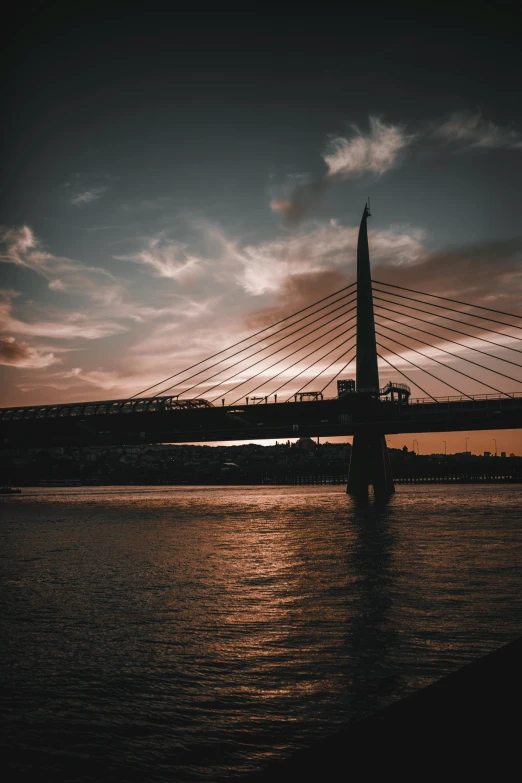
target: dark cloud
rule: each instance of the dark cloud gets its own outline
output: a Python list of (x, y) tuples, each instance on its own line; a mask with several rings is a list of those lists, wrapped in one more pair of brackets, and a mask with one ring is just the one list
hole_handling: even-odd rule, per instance
[(53, 353), (43, 353), (25, 342), (20, 342), (11, 337), (0, 336), (0, 364), (14, 366), (31, 368), (39, 368), (46, 367), (57, 361)]
[[(378, 281), (467, 302), (471, 305), (479, 304), (509, 313), (522, 315), (522, 237), (509, 240), (465, 246), (429, 254), (420, 250), (418, 259), (407, 263), (383, 263), (373, 266), (373, 278)], [(289, 275), (283, 282), (274, 306), (257, 310), (246, 316), (247, 327), (253, 331), (278, 321), (339, 290), (353, 281), (353, 269), (329, 270)], [(381, 318), (397, 318), (413, 327), (418, 321), (408, 319), (407, 313), (427, 322), (427, 329), (435, 328), (438, 332), (443, 324), (459, 329), (458, 324), (445, 321), (441, 316), (448, 315), (457, 318), (479, 312), (510, 324), (514, 320), (454, 303), (447, 303), (456, 313), (445, 313), (434, 305), (445, 305), (443, 301), (376, 284), (374, 293), (376, 312)], [(462, 320), (469, 323), (462, 329), (471, 336), (485, 334), (490, 328), (509, 333), (502, 325), (467, 317)], [(410, 310), (411, 305), (432, 312), (432, 316)], [(379, 309), (379, 305), (396, 310), (396, 315)], [(413, 297), (416, 302), (401, 297)], [(387, 299), (391, 302), (387, 305), (382, 299)]]
[(386, 283), (391, 283), (465, 301), (515, 313), (522, 313), (521, 299), (522, 289), (522, 236), (507, 240), (462, 246), (434, 253), (422, 255), (416, 263), (401, 265), (389, 265), (383, 264), (373, 271), (374, 278)]
[(287, 197), (279, 200), (274, 199), (271, 203), (272, 210), (280, 212), (290, 224), (296, 224), (305, 216), (327, 188), (336, 180), (357, 179), (368, 174), (376, 178), (398, 165), (400, 152), (415, 140), (415, 135), (407, 135), (403, 126), (387, 125), (378, 118), (370, 115), (368, 132), (361, 131), (357, 126), (352, 125), (349, 135), (330, 137), (327, 149), (321, 154), (328, 170), (324, 174), (310, 181), (300, 182), (292, 189)]
[(327, 296), (349, 284), (349, 280), (344, 273), (338, 270), (325, 270), (314, 272), (290, 275), (284, 282), (278, 295), (275, 305), (249, 313), (246, 317), (247, 326), (254, 330), (278, 321)]
[(326, 176), (309, 182), (296, 185), (287, 198), (279, 199), (273, 199), (270, 204), (272, 210), (281, 213), (287, 222), (294, 225), (300, 222), (318, 200), (330, 184), (330, 181)]

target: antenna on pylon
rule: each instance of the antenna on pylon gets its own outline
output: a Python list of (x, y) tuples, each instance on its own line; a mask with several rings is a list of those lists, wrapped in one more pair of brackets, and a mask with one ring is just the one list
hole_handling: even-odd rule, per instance
[(370, 205), (370, 197), (368, 197), (367, 202), (367, 212), (368, 216), (371, 216)]

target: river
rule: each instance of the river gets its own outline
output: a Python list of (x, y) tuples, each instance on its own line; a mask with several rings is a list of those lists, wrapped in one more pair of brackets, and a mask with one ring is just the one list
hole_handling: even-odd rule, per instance
[(24, 489), (23, 495), (2, 497), (0, 623), (1, 703), (6, 728), (2, 751), (20, 778), (79, 781), (208, 781), (237, 778), (343, 727), (347, 721), (372, 712), (522, 634), (522, 486), (402, 486), (386, 505), (356, 503), (339, 487), (112, 487)]

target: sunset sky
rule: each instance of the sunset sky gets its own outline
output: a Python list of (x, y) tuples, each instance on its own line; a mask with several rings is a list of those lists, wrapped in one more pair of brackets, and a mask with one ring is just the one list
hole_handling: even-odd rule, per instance
[[(168, 14), (163, 4), (117, 5), (89, 5), (67, 18), (58, 3), (25, 3), (13, 27), (7, 59), (10, 78), (2, 166), (0, 331), (1, 405), (124, 398), (246, 336), (259, 325), (286, 315), (354, 281), (358, 224), (367, 195), (371, 196), (370, 249), (374, 278), (522, 315), (522, 270), (522, 123), (519, 34), (515, 3), (475, 4), (472, 17), (438, 5), (438, 15), (350, 5), (344, 19), (324, 5), (313, 14), (256, 17), (254, 9)], [(469, 433), (469, 448), (476, 453), (486, 450), (522, 453), (522, 433), (505, 431)], [(463, 451), (465, 433), (417, 435), (422, 452)], [(510, 367), (519, 384), (501, 378), (501, 390), (522, 393), (522, 368)], [(504, 328), (507, 351), (522, 332)], [(391, 446), (412, 445), (412, 436), (389, 437)], [(488, 389), (464, 381), (466, 393), (485, 393)], [(394, 376), (383, 365), (381, 380)]]

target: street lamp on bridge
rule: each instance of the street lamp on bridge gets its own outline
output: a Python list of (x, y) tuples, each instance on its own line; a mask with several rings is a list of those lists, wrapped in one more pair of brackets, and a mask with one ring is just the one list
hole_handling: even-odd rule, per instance
[(443, 440), (444, 448), (444, 453), (446, 457), (447, 451), (447, 445), (446, 440)]
[(469, 437), (466, 437), (465, 440), (465, 453), (469, 452), (468, 451), (468, 445)]
[(498, 454), (497, 453), (497, 441), (494, 437), (493, 440), (493, 441), (495, 445), (495, 458)]

